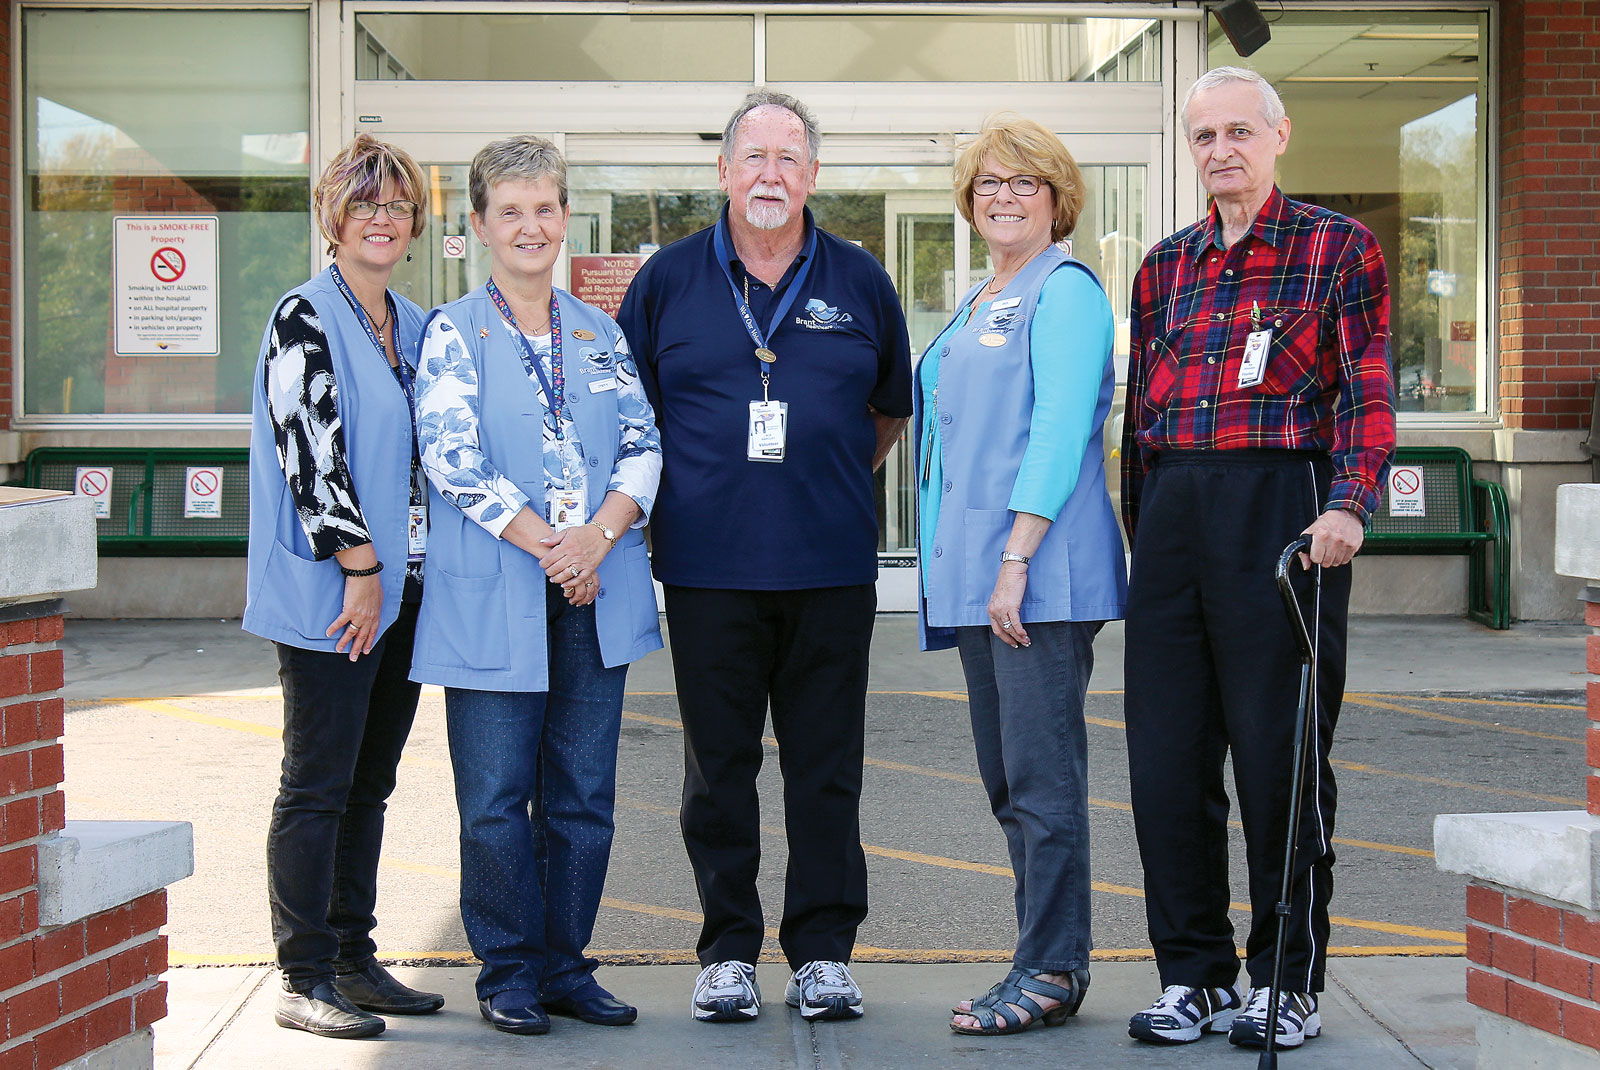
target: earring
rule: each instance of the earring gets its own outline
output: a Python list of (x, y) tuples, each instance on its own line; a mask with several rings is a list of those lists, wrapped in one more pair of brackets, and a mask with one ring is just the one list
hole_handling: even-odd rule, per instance
[(405, 259), (407, 263), (413, 262), (413, 255), (411, 252), (407, 252)]
[(482, 241), (481, 243), (484, 248), (488, 248), (488, 244), (486, 241)]

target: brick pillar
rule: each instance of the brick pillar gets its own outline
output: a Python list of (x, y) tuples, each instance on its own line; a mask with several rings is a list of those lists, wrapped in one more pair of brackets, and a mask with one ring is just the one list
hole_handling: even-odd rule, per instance
[(62, 736), (64, 729), (62, 599), (0, 607), (0, 1031), (0, 1070), (42, 1070), (63, 1065), (132, 1036), (165, 1015), (166, 937), (157, 934), (166, 919), (166, 892), (160, 889), (128, 903), (59, 925), (41, 924), (41, 846), (49, 847), (65, 827)]
[(1440, 869), (1466, 874), (1467, 996), (1480, 1011), (1477, 1024), (1479, 1070), (1520, 1070), (1532, 1066), (1588, 1066), (1600, 1063), (1600, 825), (1600, 484), (1569, 484), (1558, 487), (1554, 569), (1558, 574), (1590, 580), (1581, 597), (1591, 634), (1586, 639), (1585, 663), (1591, 677), (1586, 686), (1586, 811), (1440, 815), (1435, 821), (1435, 855)]

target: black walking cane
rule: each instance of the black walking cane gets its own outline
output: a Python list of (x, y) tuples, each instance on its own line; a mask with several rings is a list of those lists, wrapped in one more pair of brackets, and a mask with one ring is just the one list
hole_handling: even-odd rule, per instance
[[(1293, 737), (1293, 769), (1280, 896), (1276, 906), (1277, 924), (1265, 1047), (1258, 1061), (1258, 1070), (1274, 1070), (1277, 1066), (1276, 1038), (1287, 925), (1291, 911), (1291, 897), (1305, 778), (1306, 739), (1311, 727), (1311, 713), (1315, 695), (1316, 651), (1290, 580), (1290, 567), (1296, 556), (1310, 550), (1311, 538), (1301, 534), (1283, 550), (1276, 565), (1275, 578), (1301, 657), (1299, 700)], [(1315, 581), (1320, 592), (1320, 565), (1316, 568)]]

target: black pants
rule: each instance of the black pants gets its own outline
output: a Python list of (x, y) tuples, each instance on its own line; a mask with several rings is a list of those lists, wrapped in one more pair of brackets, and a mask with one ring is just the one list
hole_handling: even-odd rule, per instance
[[(1292, 765), (1292, 736), (1298, 696), (1300, 657), (1273, 577), (1277, 556), (1322, 511), (1331, 470), (1325, 455), (1284, 451), (1207, 451), (1163, 455), (1146, 480), (1132, 558), (1126, 630), (1126, 713), (1133, 811), (1146, 880), (1147, 917), (1162, 984), (1217, 987), (1233, 984), (1239, 969), (1229, 912), (1227, 812), (1223, 762), (1231, 749), (1237, 798), (1245, 835), (1252, 919), (1246, 946), (1246, 967), (1252, 987), (1270, 984)], [(1334, 854), (1331, 843), (1336, 793), (1328, 757), (1344, 684), (1350, 567), (1323, 570), (1321, 588), (1296, 564), (1290, 568), (1319, 656), (1315, 711), (1285, 962), (1284, 987), (1292, 991), (1322, 991)]]
[(347, 654), (277, 645), (284, 702), (284, 751), (279, 792), (273, 807), (267, 845), (269, 901), (278, 962), (291, 986), (302, 992), (334, 976), (335, 962), (363, 965), (374, 957), (376, 883), (387, 798), (395, 787), (397, 766), (414, 718), (420, 687), (408, 680), (418, 605), (408, 601), (370, 653), (351, 663)]
[(685, 741), (685, 778), (680, 822), (705, 917), (697, 949), (702, 965), (729, 959), (755, 963), (764, 939), (764, 921), (756, 883), (760, 860), (760, 821), (756, 779), (764, 757), (762, 738), (769, 701), (783, 779), (789, 857), (779, 941), (792, 969), (814, 960), (850, 961), (858, 926), (867, 914), (867, 873), (859, 829), (869, 648), (876, 606), (875, 587), (865, 586), (760, 592), (665, 586), (665, 606)]

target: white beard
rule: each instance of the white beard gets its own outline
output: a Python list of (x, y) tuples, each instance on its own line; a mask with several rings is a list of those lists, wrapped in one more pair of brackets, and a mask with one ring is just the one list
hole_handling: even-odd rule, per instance
[[(747, 201), (746, 220), (752, 226), (761, 230), (776, 230), (786, 225), (790, 219), (788, 195), (780, 186), (764, 188), (758, 185), (750, 191), (751, 200)], [(782, 204), (770, 206), (753, 200), (758, 196), (780, 199)]]

